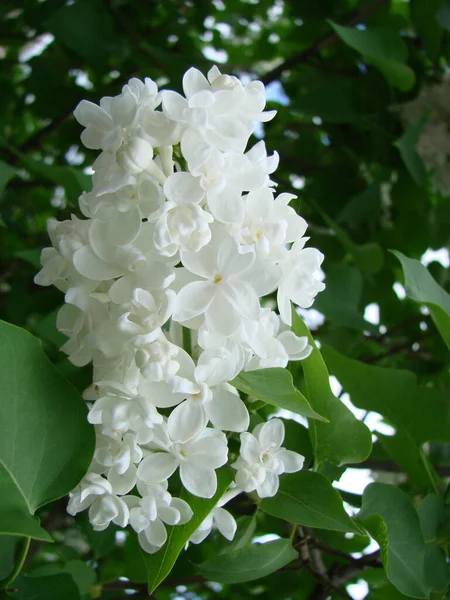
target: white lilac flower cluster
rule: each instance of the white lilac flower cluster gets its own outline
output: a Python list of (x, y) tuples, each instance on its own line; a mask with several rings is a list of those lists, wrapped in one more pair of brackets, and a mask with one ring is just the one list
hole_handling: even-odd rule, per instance
[(403, 121), (408, 126), (414, 124), (421, 118), (425, 118), (416, 147), (417, 152), (421, 158), (427, 171), (432, 172), (432, 182), (434, 189), (440, 192), (445, 197), (450, 197), (450, 77), (446, 76), (441, 83), (423, 87), (418, 96), (412, 101), (398, 107)]
[[(168, 480), (177, 471), (183, 485), (192, 495), (211, 499), (217, 492), (216, 470), (229, 462), (227, 432), (241, 433), (240, 457), (231, 465), (236, 471), (236, 480), (190, 540), (198, 544), (214, 525), (231, 540), (237, 525), (222, 505), (237, 493), (255, 491), (261, 498), (277, 493), (279, 474), (298, 471), (304, 462), (301, 456), (283, 448), (284, 428), (281, 419), (272, 419), (249, 432), (249, 413), (237, 390), (228, 383), (242, 371), (286, 366), (288, 361), (305, 359), (311, 351), (306, 339), (291, 332), (291, 301), (306, 309), (324, 286), (316, 277), (323, 257), (315, 248), (304, 248), (306, 223), (288, 204), (295, 196), (284, 193), (277, 196), (270, 176), (277, 166), (278, 154), (268, 156), (262, 141), (245, 151), (256, 122), (270, 120), (275, 112), (263, 112), (265, 102), (264, 85), (256, 80), (244, 86), (236, 77), (224, 75), (214, 66), (205, 78), (197, 69), (189, 69), (182, 80), (185, 97), (170, 90), (159, 92), (152, 79), (131, 79), (118, 96), (102, 98), (99, 106), (84, 100), (75, 109), (75, 117), (85, 128), (81, 136), (85, 147), (102, 151), (94, 163), (93, 190), (80, 196), (79, 205), (84, 217), (48, 224), (53, 246), (42, 252), (42, 269), (35, 278), (40, 285), (54, 285), (65, 293), (65, 304), (58, 314), (57, 325), (69, 338), (62, 348), (76, 366), (93, 363), (93, 384), (84, 397), (94, 401), (87, 418), (96, 428), (96, 450), (88, 473), (70, 496), (68, 510), (71, 515), (88, 508), (90, 520), (96, 530), (103, 530), (112, 522), (122, 527), (131, 524), (146, 552), (155, 553), (167, 540), (166, 526), (186, 523), (193, 514), (188, 503), (170, 494)], [(278, 312), (261, 305), (261, 298), (277, 290)]]

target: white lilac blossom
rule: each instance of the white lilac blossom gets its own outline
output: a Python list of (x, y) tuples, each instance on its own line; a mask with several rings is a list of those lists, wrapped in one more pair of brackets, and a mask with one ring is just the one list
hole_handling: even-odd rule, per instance
[[(103, 530), (112, 522), (121, 527), (131, 525), (146, 553), (157, 552), (167, 540), (166, 526), (186, 524), (193, 514), (188, 502), (176, 497), (180, 483), (191, 495), (210, 499), (217, 495), (217, 470), (229, 463), (228, 438), (241, 434), (241, 452), (235, 463), (236, 478), (189, 540), (199, 544), (215, 526), (227, 539), (232, 539), (237, 528), (233, 516), (222, 507), (232, 497), (243, 492), (269, 496), (276, 494), (279, 474), (301, 470), (303, 457), (281, 447), (284, 436), (283, 422), (276, 418), (248, 433), (250, 411), (231, 382), (243, 371), (286, 366), (289, 361), (305, 359), (311, 351), (306, 337), (297, 337), (291, 330), (291, 302), (306, 309), (324, 286), (319, 277), (323, 255), (315, 248), (305, 248), (307, 223), (289, 205), (295, 196), (277, 192), (272, 176), (278, 164), (278, 153), (268, 155), (263, 140), (247, 148), (256, 124), (273, 119), (274, 111), (265, 112), (265, 86), (256, 80), (245, 85), (236, 77), (222, 74), (215, 66), (206, 77), (193, 67), (183, 77), (184, 96), (169, 90), (159, 91), (152, 79), (131, 79), (118, 96), (101, 98), (99, 106), (84, 100), (75, 109), (75, 117), (84, 128), (80, 138), (87, 148), (101, 151), (93, 164), (93, 189), (79, 197), (80, 217), (47, 225), (52, 247), (42, 250), (42, 268), (34, 280), (44, 286), (54, 285), (65, 294), (65, 304), (58, 313), (57, 327), (69, 337), (62, 349), (75, 366), (93, 365), (93, 382), (83, 396), (91, 403), (88, 420), (96, 429), (96, 450), (88, 473), (71, 494), (68, 509), (71, 515), (87, 508), (95, 530)], [(277, 292), (278, 313), (263, 298)]]
[(261, 498), (274, 496), (278, 492), (279, 480), (279, 474), (297, 472), (303, 467), (304, 457), (295, 452), (286, 449), (281, 446), (285, 437), (284, 423), (279, 419), (273, 419), (265, 423), (256, 426), (252, 434), (248, 432), (241, 433), (241, 444), (240, 457), (232, 466), (237, 469), (236, 478), (236, 483), (239, 488), (246, 492), (256, 491)]
[(449, 107), (450, 89), (450, 78), (446, 73), (442, 82), (423, 87), (418, 97), (409, 102), (397, 107), (404, 124), (408, 126), (419, 123), (422, 119), (422, 124), (416, 146), (416, 150), (422, 160), (427, 171), (431, 173), (432, 186), (445, 197), (450, 197), (450, 111)]

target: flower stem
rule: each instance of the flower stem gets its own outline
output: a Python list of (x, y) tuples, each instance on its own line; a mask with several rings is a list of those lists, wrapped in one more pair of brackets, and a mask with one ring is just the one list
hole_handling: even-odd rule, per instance
[(182, 329), (182, 336), (183, 348), (191, 357), (192, 353), (191, 332), (192, 331), (188, 328), (183, 326)]
[(8, 589), (18, 576), (22, 569), (26, 559), (30, 545), (31, 539), (30, 537), (26, 537), (23, 542), (18, 556), (16, 565), (12, 572), (9, 576), (1, 586), (4, 589)]

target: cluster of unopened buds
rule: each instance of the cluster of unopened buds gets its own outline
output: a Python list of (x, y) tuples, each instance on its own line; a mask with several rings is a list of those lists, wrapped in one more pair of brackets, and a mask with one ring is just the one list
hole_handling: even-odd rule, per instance
[(403, 121), (408, 126), (415, 124), (422, 118), (423, 122), (416, 146), (416, 150), (423, 162), (426, 170), (432, 173), (431, 178), (433, 187), (445, 197), (450, 197), (450, 77), (445, 75), (442, 82), (423, 87), (415, 99), (398, 107)]
[[(70, 337), (62, 348), (76, 366), (93, 363), (93, 383), (84, 396), (92, 404), (88, 418), (96, 430), (96, 450), (88, 473), (71, 494), (68, 510), (71, 515), (87, 508), (94, 529), (102, 531), (111, 523), (137, 531), (142, 549), (153, 554), (167, 541), (166, 525), (181, 525), (190, 519), (193, 511), (187, 502), (172, 495), (170, 478), (178, 471), (182, 486), (193, 496), (212, 498), (217, 492), (216, 470), (230, 462), (235, 471), (235, 480), (190, 540), (198, 544), (214, 527), (231, 540), (237, 525), (223, 505), (242, 491), (265, 497), (276, 495), (281, 473), (299, 471), (304, 461), (300, 455), (283, 447), (284, 421), (275, 417), (249, 431), (248, 407), (230, 382), (243, 371), (286, 366), (289, 361), (305, 359), (311, 351), (306, 339), (291, 332), (291, 302), (306, 309), (324, 286), (318, 276), (323, 255), (316, 249), (304, 248), (306, 223), (288, 204), (295, 196), (284, 193), (277, 196), (270, 176), (277, 167), (278, 155), (268, 156), (262, 140), (245, 152), (256, 123), (270, 120), (275, 112), (265, 112), (264, 85), (256, 80), (244, 86), (236, 77), (224, 75), (214, 66), (206, 78), (193, 67), (183, 76), (184, 97), (170, 90), (159, 91), (152, 79), (131, 79), (118, 96), (102, 98), (99, 106), (84, 100), (75, 109), (75, 117), (85, 128), (80, 137), (87, 148), (101, 151), (93, 166), (93, 189), (78, 199), (84, 218), (48, 224), (53, 247), (44, 249), (37, 284), (54, 285), (65, 293), (65, 303), (58, 314), (57, 327)], [(240, 433), (241, 445), (237, 461), (228, 454), (228, 436)], [(278, 314), (260, 299), (277, 292)]]

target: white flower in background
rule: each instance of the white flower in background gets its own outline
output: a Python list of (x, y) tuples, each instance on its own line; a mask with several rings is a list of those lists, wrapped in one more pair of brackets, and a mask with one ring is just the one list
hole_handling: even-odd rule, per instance
[[(305, 246), (306, 222), (288, 204), (296, 197), (286, 193), (275, 195), (276, 182), (271, 179), (280, 159), (276, 152), (269, 156), (263, 140), (246, 149), (256, 123), (270, 120), (276, 112), (265, 112), (265, 91), (261, 81), (246, 83), (213, 67), (205, 78), (196, 68), (189, 69), (183, 78), (184, 96), (167, 89), (160, 93), (152, 79), (131, 79), (117, 96), (102, 98), (99, 105), (83, 100), (75, 110), (75, 117), (84, 128), (81, 137), (86, 147), (100, 151), (93, 165), (92, 190), (80, 196), (79, 206), (84, 218), (48, 223), (52, 247), (43, 250), (36, 284), (57, 286), (65, 295), (65, 304), (58, 313), (57, 328), (69, 337), (62, 349), (76, 366), (92, 364), (93, 382), (83, 395), (91, 404), (87, 419), (96, 429), (96, 448), (89, 472), (71, 494), (68, 509), (71, 515), (88, 508), (90, 521), (96, 530), (103, 530), (111, 523), (133, 527), (145, 552), (156, 553), (167, 541), (166, 526), (183, 525), (193, 514), (187, 503), (169, 493), (176, 472), (184, 489), (201, 498), (213, 498), (217, 491), (217, 470), (228, 462), (228, 437), (241, 433), (241, 453), (234, 465), (237, 484), (225, 493), (189, 540), (198, 544), (215, 528), (230, 541), (236, 532), (236, 521), (223, 505), (238, 493), (256, 491), (262, 497), (276, 494), (279, 474), (300, 470), (303, 457), (283, 448), (284, 423), (276, 418), (247, 433), (251, 415), (232, 382), (242, 371), (285, 366), (291, 361), (305, 359), (311, 350), (306, 337), (297, 337), (289, 328), (292, 302), (306, 309), (324, 286), (320, 279), (321, 252)], [(440, 127), (439, 149), (432, 148), (426, 138), (422, 141), (423, 153), (428, 152), (431, 162), (444, 154), (446, 129)], [(271, 309), (264, 297), (277, 291), (278, 313)]]
[(406, 127), (422, 122), (416, 147), (417, 152), (421, 158), (427, 171), (431, 172), (431, 179), (434, 189), (446, 197), (450, 197), (450, 114), (449, 105), (450, 89), (449, 80), (446, 75), (441, 82), (422, 88), (417, 98), (407, 103), (394, 107), (400, 112), (400, 116)]
[(266, 423), (256, 426), (252, 434), (248, 432), (241, 433), (241, 446), (239, 459), (232, 465), (237, 470), (235, 479), (238, 488), (246, 492), (256, 491), (261, 498), (274, 496), (278, 490), (280, 474), (298, 472), (303, 467), (304, 457), (297, 453), (281, 447), (285, 433), (283, 422), (279, 419), (272, 419)]

